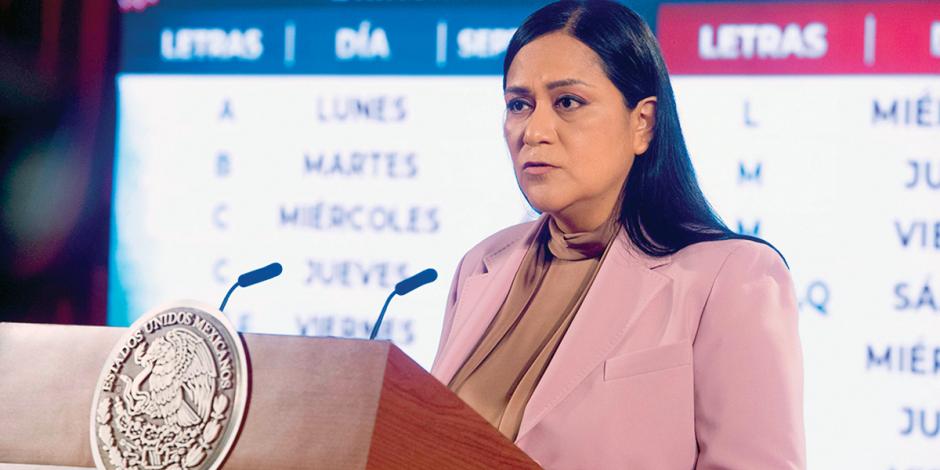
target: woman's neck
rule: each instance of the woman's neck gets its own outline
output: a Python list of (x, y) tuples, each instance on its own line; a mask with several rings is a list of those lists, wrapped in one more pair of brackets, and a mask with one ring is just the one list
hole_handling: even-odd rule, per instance
[(603, 202), (593, 201), (580, 201), (565, 208), (557, 213), (550, 214), (554, 219), (557, 226), (565, 234), (595, 231), (612, 218), (619, 218), (621, 203), (620, 194), (617, 194), (615, 199)]

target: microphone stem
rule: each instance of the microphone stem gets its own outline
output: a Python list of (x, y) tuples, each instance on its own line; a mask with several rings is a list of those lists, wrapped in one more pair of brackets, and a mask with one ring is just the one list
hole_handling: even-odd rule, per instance
[(393, 291), (388, 297), (385, 302), (383, 306), (380, 314), (373, 328), (369, 339), (371, 340), (375, 338), (378, 332), (380, 326), (385, 314), (387, 308), (390, 302), (396, 293)]
[(219, 308), (219, 310), (224, 312), (224, 309), (230, 297), (234, 290), (238, 287), (238, 283), (236, 281), (228, 291), (224, 297)]

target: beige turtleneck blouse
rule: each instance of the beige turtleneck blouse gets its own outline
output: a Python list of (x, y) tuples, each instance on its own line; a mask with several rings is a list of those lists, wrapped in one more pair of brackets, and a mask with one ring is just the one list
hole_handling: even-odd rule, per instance
[(519, 430), (524, 408), (573, 318), (596, 274), (620, 225), (616, 217), (620, 211), (614, 211), (605, 223), (593, 231), (564, 234), (551, 216), (547, 217), (528, 248), (509, 290), (507, 297), (475, 348), (447, 386), (479, 413), (510, 440), (514, 440)]

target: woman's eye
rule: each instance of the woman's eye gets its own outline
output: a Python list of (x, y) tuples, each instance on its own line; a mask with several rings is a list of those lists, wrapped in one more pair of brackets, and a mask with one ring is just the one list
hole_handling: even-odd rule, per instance
[(523, 101), (518, 99), (512, 99), (507, 104), (507, 109), (511, 112), (521, 112), (527, 104)]
[(568, 96), (562, 96), (557, 102), (558, 105), (564, 109), (573, 109), (581, 105), (582, 103), (574, 97)]

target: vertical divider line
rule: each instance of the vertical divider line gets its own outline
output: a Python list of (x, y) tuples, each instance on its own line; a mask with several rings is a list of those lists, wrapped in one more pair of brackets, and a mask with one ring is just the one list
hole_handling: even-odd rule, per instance
[(289, 21), (285, 23), (284, 61), (284, 65), (287, 67), (292, 67), (295, 62), (295, 40), (296, 28), (294, 22)]
[(442, 67), (446, 66), (447, 58), (447, 21), (440, 20), (437, 24), (436, 60), (437, 67)]

